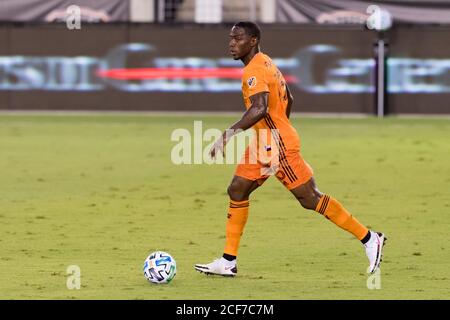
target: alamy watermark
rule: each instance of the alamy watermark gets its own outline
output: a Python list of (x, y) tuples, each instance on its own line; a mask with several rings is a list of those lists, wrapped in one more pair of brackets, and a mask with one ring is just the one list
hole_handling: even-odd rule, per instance
[(224, 132), (215, 128), (211, 128), (204, 130), (202, 121), (194, 121), (193, 126), (193, 131), (185, 128), (178, 128), (173, 131), (171, 135), (171, 141), (177, 143), (172, 147), (171, 154), (171, 162), (177, 165), (188, 164), (237, 164), (241, 163), (250, 164), (260, 164), (264, 170), (261, 174), (272, 175), (278, 172), (280, 135), (278, 129), (267, 129), (263, 128), (256, 130), (252, 128), (245, 130), (233, 130), (229, 129)]
[(377, 5), (371, 5), (367, 7), (366, 13), (370, 15), (367, 19), (366, 24), (367, 28), (371, 30), (376, 30), (380, 31), (389, 29), (392, 25), (392, 15), (386, 10), (382, 8), (381, 8)]
[(370, 267), (369, 267), (367, 273), (368, 271), (368, 277), (366, 283), (368, 289), (371, 290), (377, 289), (381, 289), (381, 272), (380, 268), (377, 268), (371, 275), (369, 272)]
[(81, 287), (81, 270), (79, 266), (77, 265), (69, 265), (66, 270), (66, 273), (68, 276), (66, 283), (67, 289), (71, 290), (75, 289), (79, 290)]
[(79, 6), (75, 5), (70, 5), (72, 6), (67, 7), (66, 12), (67, 15), (66, 20), (66, 27), (70, 30), (80, 30), (81, 28), (81, 9)]

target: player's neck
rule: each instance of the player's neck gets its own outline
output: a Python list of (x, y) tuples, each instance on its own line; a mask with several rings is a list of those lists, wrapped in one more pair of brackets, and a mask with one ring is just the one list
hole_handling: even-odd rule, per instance
[(244, 64), (246, 66), (248, 65), (255, 55), (259, 53), (260, 51), (259, 47), (255, 47), (255, 48), (251, 50), (248, 54), (241, 59), (241, 60)]

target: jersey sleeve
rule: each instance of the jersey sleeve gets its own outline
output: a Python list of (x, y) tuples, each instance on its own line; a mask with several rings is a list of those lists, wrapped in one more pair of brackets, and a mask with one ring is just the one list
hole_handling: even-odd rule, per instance
[(269, 92), (269, 84), (267, 80), (265, 66), (258, 66), (251, 69), (245, 71), (243, 77), (243, 85), (247, 92), (249, 97), (257, 93), (264, 92)]

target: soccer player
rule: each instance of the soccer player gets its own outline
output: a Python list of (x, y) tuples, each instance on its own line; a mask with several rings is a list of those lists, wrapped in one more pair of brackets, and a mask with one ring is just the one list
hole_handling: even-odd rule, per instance
[[(208, 264), (196, 264), (194, 269), (207, 274), (215, 274), (234, 277), (237, 273), (237, 257), (240, 240), (248, 217), (249, 207), (249, 196), (256, 189), (270, 176), (270, 172), (264, 169), (268, 166), (275, 167), (275, 175), (296, 198), (303, 207), (317, 212), (341, 228), (355, 236), (364, 246), (369, 262), (368, 272), (373, 273), (380, 265), (383, 247), (386, 237), (382, 233), (369, 230), (347, 211), (340, 202), (329, 195), (321, 193), (317, 187), (313, 175), (313, 170), (300, 154), (300, 142), (299, 137), (289, 120), (293, 98), (284, 78), (269, 56), (260, 51), (260, 28), (253, 22), (238, 22), (232, 28), (230, 34), (229, 51), (234, 60), (241, 60), (245, 64), (242, 81), (242, 89), (246, 110), (241, 119), (232, 125), (215, 143), (210, 152), (211, 157), (215, 158), (219, 152), (224, 153), (226, 144), (235, 133), (251, 128), (258, 132), (265, 130), (271, 133), (272, 139), (262, 139), (265, 135), (256, 135), (256, 142), (249, 145), (241, 161), (236, 168), (235, 174), (228, 188), (228, 194), (230, 198), (226, 228), (226, 243), (222, 257)], [(268, 152), (276, 151), (276, 161), (264, 162), (259, 155), (261, 150)], [(251, 161), (256, 148), (257, 161)]]

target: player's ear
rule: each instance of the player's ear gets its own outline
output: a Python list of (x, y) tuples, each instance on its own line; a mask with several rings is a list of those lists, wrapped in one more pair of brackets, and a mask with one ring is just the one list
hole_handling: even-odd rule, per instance
[(258, 45), (258, 41), (257, 37), (251, 37), (251, 46), (253, 47)]

